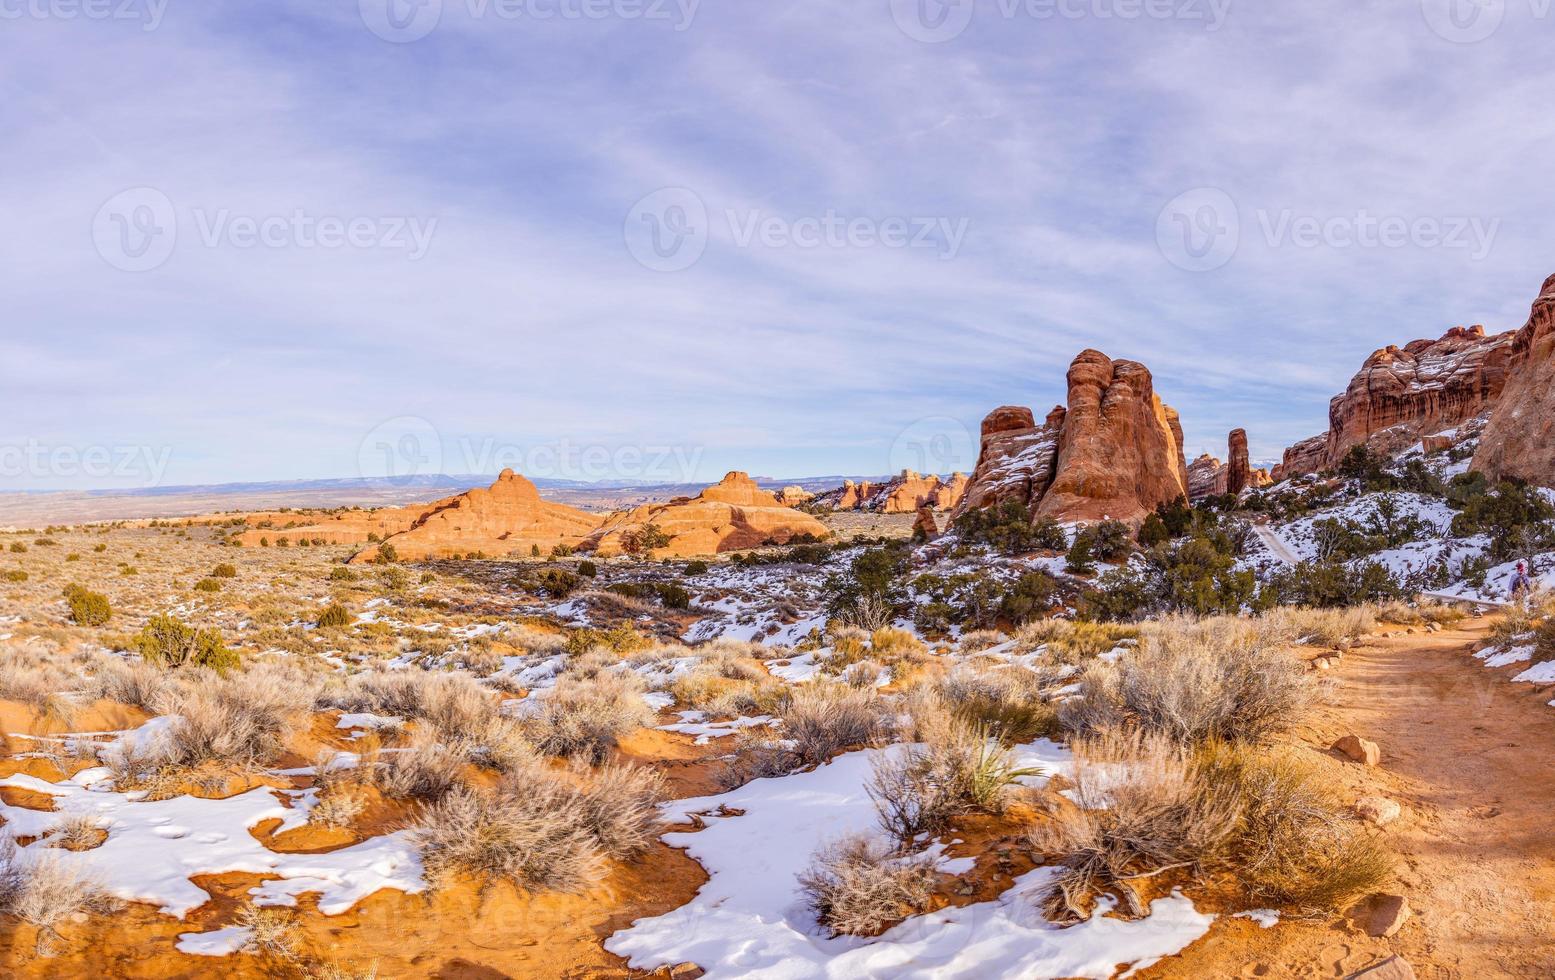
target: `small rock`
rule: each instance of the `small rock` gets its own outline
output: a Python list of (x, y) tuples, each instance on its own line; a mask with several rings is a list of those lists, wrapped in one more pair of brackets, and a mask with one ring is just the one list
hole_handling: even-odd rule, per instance
[(1378, 796), (1368, 796), (1357, 800), (1354, 809), (1359, 817), (1379, 827), (1385, 826), (1398, 819), (1402, 813), (1401, 805), (1389, 798)]
[(1328, 670), (1331, 666), (1331, 662), (1326, 658), (1320, 657), (1310, 661), (1310, 669), (1319, 670)]
[(1361, 738), (1355, 735), (1347, 735), (1336, 741), (1331, 747), (1353, 761), (1368, 766), (1376, 766), (1380, 761), (1380, 749), (1376, 743)]
[(1427, 631), (1433, 633), (1441, 631), (1442, 627), (1437, 623), (1433, 622), (1426, 626)]
[(1412, 911), (1406, 898), (1398, 895), (1374, 895), (1371, 900), (1371, 906), (1365, 926), (1367, 934), (1375, 938), (1390, 938), (1396, 935), (1411, 916)]
[(1348, 976), (1345, 980), (1416, 980), (1416, 975), (1410, 964), (1400, 956), (1394, 955), (1380, 962)]
[(672, 980), (696, 980), (704, 975), (705, 971), (696, 964), (691, 962), (687, 962), (671, 967), (669, 972)]

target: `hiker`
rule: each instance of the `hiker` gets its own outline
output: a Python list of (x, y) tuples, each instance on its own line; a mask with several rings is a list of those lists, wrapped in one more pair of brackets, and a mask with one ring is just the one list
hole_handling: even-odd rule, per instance
[(1511, 586), (1511, 596), (1514, 600), (1524, 596), (1532, 591), (1532, 582), (1526, 570), (1526, 566), (1523, 561), (1519, 561), (1516, 566), (1516, 570)]

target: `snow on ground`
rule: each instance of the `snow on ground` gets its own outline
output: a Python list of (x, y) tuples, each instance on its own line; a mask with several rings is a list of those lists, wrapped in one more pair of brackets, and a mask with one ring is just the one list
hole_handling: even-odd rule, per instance
[(295, 905), (298, 894), (318, 893), (320, 911), (327, 916), (343, 913), (368, 895), (386, 887), (413, 894), (426, 889), (419, 853), (402, 831), (324, 854), (283, 854), (269, 850), (248, 831), (266, 820), (279, 819), (284, 830), (306, 821), (306, 811), (290, 809), (269, 788), (258, 788), (223, 800), (181, 796), (159, 801), (142, 800), (142, 794), (114, 792), (107, 769), (94, 767), (57, 784), (19, 773), (0, 780), (0, 785), (38, 792), (54, 797), (55, 811), (41, 811), (0, 803), (0, 833), (12, 838), (44, 836), (59, 826), (63, 818), (77, 814), (91, 817), (109, 836), (98, 848), (80, 852), (50, 849), (49, 854), (90, 874), (107, 892), (123, 900), (154, 904), (164, 913), (180, 918), (209, 901), (210, 895), (191, 881), (191, 876), (239, 872), (278, 877), (253, 889), (256, 904)]
[(1521, 682), (1543, 684), (1555, 683), (1555, 661), (1548, 661), (1534, 665), (1520, 673), (1512, 678), (1512, 682)]
[(1473, 654), (1477, 658), (1483, 660), (1487, 667), (1495, 668), (1507, 666), (1511, 664), (1530, 660), (1535, 648), (1531, 645), (1521, 645), (1503, 649), (1499, 647), (1490, 647)]
[[(1062, 929), (1040, 916), (1038, 897), (1056, 872), (1041, 867), (1021, 877), (998, 900), (914, 917), (875, 938), (829, 937), (805, 906), (796, 878), (820, 846), (846, 833), (878, 833), (874, 808), (865, 789), (876, 756), (907, 750), (902, 746), (848, 753), (811, 772), (755, 781), (726, 794), (665, 804), (666, 815), (682, 822), (701, 814), (705, 830), (665, 834), (665, 842), (685, 849), (710, 875), (692, 902), (661, 916), (642, 919), (607, 939), (605, 949), (628, 958), (633, 968), (652, 969), (692, 960), (705, 969), (707, 977), (794, 980), (802, 978), (919, 977), (943, 980), (1007, 976), (1112, 977), (1121, 962), (1143, 965), (1179, 951), (1206, 933), (1214, 917), (1199, 913), (1189, 899), (1177, 894), (1154, 901), (1149, 918), (1131, 922), (1105, 916), (1106, 902), (1088, 922)], [(1017, 751), (1017, 765), (1040, 765), (1048, 774), (1073, 767), (1067, 751), (1045, 740)]]
[[(1483, 585), (1476, 587), (1467, 582), (1459, 582), (1437, 594), (1444, 596), (1459, 596), (1465, 598), (1503, 601), (1510, 596), (1512, 583), (1516, 573), (1516, 560), (1492, 567), (1486, 574)], [(1538, 588), (1555, 589), (1555, 552), (1549, 552), (1533, 557), (1530, 576)]]
[(773, 724), (776, 719), (769, 715), (763, 715), (752, 717), (740, 717), (727, 721), (707, 722), (705, 713), (698, 711), (685, 711), (680, 713), (681, 722), (658, 726), (658, 730), (673, 732), (695, 736), (695, 745), (707, 745), (711, 739), (724, 737), (737, 734), (741, 729)]
[(215, 956), (223, 956), (238, 952), (254, 937), (253, 928), (238, 926), (230, 926), (203, 933), (181, 933), (175, 947), (181, 952), (192, 955)]

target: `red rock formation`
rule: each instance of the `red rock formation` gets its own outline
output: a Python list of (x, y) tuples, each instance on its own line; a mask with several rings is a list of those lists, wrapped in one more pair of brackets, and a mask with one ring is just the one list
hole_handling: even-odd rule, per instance
[[(576, 546), (600, 524), (601, 516), (543, 500), (532, 482), (510, 470), (504, 470), (490, 488), (478, 488), (434, 503), (421, 510), (409, 526), (384, 538), (383, 545), (391, 545), (399, 558), (409, 560), (461, 556), (476, 552), (494, 556), (529, 553), (536, 545), (547, 554), (555, 545)], [(376, 545), (353, 556), (351, 563), (363, 563), (378, 557), (381, 547)]]
[(913, 530), (913, 537), (925, 541), (931, 541), (938, 537), (939, 531), (935, 518), (933, 508), (927, 503), (918, 508)]
[(1516, 332), (1509, 346), (1508, 378), (1471, 464), (1493, 478), (1516, 477), (1541, 486), (1555, 486), (1555, 274), (1546, 279), (1525, 325)]
[(775, 495), (778, 502), (784, 506), (795, 507), (813, 500), (815, 495), (797, 485), (791, 485), (785, 487)]
[(1188, 499), (1193, 502), (1225, 493), (1228, 470), (1226, 464), (1205, 452), (1188, 466)]
[(1483, 326), (1453, 328), (1437, 340), (1416, 340), (1402, 347), (1388, 346), (1371, 354), (1345, 390), (1330, 402), (1330, 429), (1322, 436), (1306, 440), (1289, 449), (1273, 476), (1278, 479), (1337, 467), (1352, 447), (1364, 444), (1379, 453), (1392, 456), (1426, 437), (1457, 426), (1491, 408), (1500, 396), (1512, 357), (1513, 333), (1486, 336)]
[(1034, 514), (1062, 520), (1096, 520), (1107, 517), (1136, 521), (1158, 505), (1188, 493), (1188, 471), (1182, 452), (1181, 423), (1155, 393), (1150, 372), (1138, 362), (1110, 359), (1095, 350), (1083, 351), (1070, 366), (1068, 407), (1054, 408), (1043, 425), (1037, 427), (1028, 409), (1009, 407), (997, 409), (984, 420), (979, 460), (956, 516), (970, 509), (997, 505), (1007, 500), (1018, 500)]
[(896, 477), (883, 483), (845, 481), (840, 489), (829, 491), (816, 498), (819, 503), (830, 505), (835, 510), (868, 510), (886, 513), (915, 513), (919, 506), (927, 502), (937, 509), (951, 509), (959, 502), (968, 482), (965, 474), (957, 473), (946, 480), (932, 474), (922, 475), (910, 470), (905, 470)]
[(1007, 500), (1016, 500), (1030, 508), (1046, 491), (1054, 478), (1059, 436), (1067, 412), (1062, 405), (1055, 407), (1041, 426), (1036, 425), (1030, 409), (1006, 406), (994, 410), (982, 423), (979, 458), (960, 502), (952, 515), (952, 521), (970, 510), (996, 506)]
[(924, 476), (910, 470), (905, 470), (884, 489), (884, 498), (877, 507), (882, 513), (914, 513), (925, 504), (931, 504), (941, 485), (939, 478), (932, 475)]
[(842, 510), (862, 509), (875, 494), (875, 486), (868, 481), (857, 483), (851, 480), (845, 480), (841, 494), (833, 509)]
[(1251, 479), (1247, 433), (1243, 428), (1237, 428), (1230, 432), (1228, 439), (1229, 460), (1225, 493), (1238, 495), (1249, 486)]
[(935, 510), (948, 511), (954, 510), (959, 504), (966, 492), (969, 482), (967, 475), (957, 471), (947, 480), (942, 480), (939, 487), (935, 491), (932, 503)]
[(1108, 518), (1135, 522), (1159, 505), (1187, 495), (1186, 472), (1178, 440), (1161, 399), (1154, 393), (1152, 374), (1139, 362), (1111, 359), (1096, 350), (1083, 351), (1070, 366), (1068, 410), (1061, 433), (1055, 479), (1037, 507), (1036, 514), (1062, 520), (1097, 520)]
[(684, 557), (702, 556), (775, 544), (786, 544), (801, 537), (825, 538), (829, 533), (826, 527), (813, 517), (780, 504), (774, 495), (762, 489), (743, 472), (731, 472), (718, 484), (706, 489), (695, 498), (682, 498), (666, 503), (651, 504), (611, 515), (579, 547), (603, 556), (619, 554), (651, 523), (670, 539), (666, 545), (653, 551), (655, 557), (673, 556)]

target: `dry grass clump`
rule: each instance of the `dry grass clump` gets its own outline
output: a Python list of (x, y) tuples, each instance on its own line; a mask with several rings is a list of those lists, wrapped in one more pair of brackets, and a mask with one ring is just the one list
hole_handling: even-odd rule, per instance
[(793, 691), (787, 704), (781, 707), (782, 731), (793, 744), (793, 750), (803, 765), (818, 765), (844, 750), (871, 745), (888, 733), (891, 726), (880, 698), (872, 689), (862, 689), (839, 683), (818, 680)]
[(1268, 642), (1294, 642), (1300, 640), (1327, 647), (1337, 647), (1352, 644), (1375, 630), (1378, 617), (1376, 608), (1367, 604), (1344, 608), (1322, 609), (1277, 607), (1261, 616), (1262, 627), (1261, 634)]
[(1374, 612), (1376, 621), (1405, 626), (1419, 626), (1433, 623), (1444, 626), (1459, 622), (1467, 617), (1468, 613), (1459, 605), (1426, 600), (1413, 604), (1399, 600), (1392, 600), (1375, 605)]
[(1006, 637), (1001, 633), (995, 630), (976, 630), (963, 634), (957, 645), (958, 652), (965, 654), (978, 652), (998, 645), (1006, 641)]
[(615, 746), (619, 738), (653, 722), (654, 714), (643, 699), (643, 683), (635, 674), (601, 673), (588, 679), (563, 675), (545, 697), (536, 699), (536, 708), (525, 720), (524, 730), (537, 750), (547, 755), (560, 756), (597, 763)]
[(95, 677), (104, 697), (117, 702), (150, 711), (155, 709), (160, 694), (167, 683), (167, 674), (145, 661), (126, 661), (111, 657), (104, 657), (98, 664)]
[(1043, 691), (1044, 679), (1036, 673), (1022, 668), (980, 671), (964, 665), (953, 670), (939, 681), (935, 690), (957, 717), (971, 725), (985, 727), (992, 736), (1007, 744), (1025, 743), (1043, 737), (1055, 737), (1060, 731), (1057, 708), (1046, 700)]
[(451, 745), (444, 742), (432, 731), (419, 731), (412, 738), (409, 745), (392, 753), (377, 779), (384, 794), (396, 798), (411, 798), (437, 800), (464, 786), (469, 749), (461, 744)]
[(1158, 734), (1106, 732), (1077, 744), (1075, 778), (1063, 797), (1051, 791), (1042, 799), (1048, 814), (1028, 831), (1028, 844), (1042, 861), (1064, 866), (1044, 902), (1048, 915), (1063, 922), (1089, 918), (1100, 895), (1112, 896), (1128, 917), (1147, 914), (1140, 888), (1143, 881), (1172, 872), (1203, 879), (1221, 879), (1240, 890), (1251, 903), (1272, 904), (1306, 914), (1338, 909), (1355, 896), (1384, 884), (1391, 861), (1375, 840), (1358, 832), (1340, 795), (1319, 781), (1314, 770), (1290, 757), (1222, 743), (1191, 749)]
[(343, 753), (330, 749), (322, 750), (315, 758), (313, 783), (318, 796), (309, 814), (310, 820), (331, 827), (347, 827), (368, 806), (367, 790), (376, 780), (376, 743), (369, 736), (359, 741), (370, 744), (363, 746), (357, 764), (349, 764)]
[(1110, 664), (1094, 663), (1082, 677), (1080, 694), (1062, 704), (1059, 715), (1066, 729), (1083, 734), (1113, 728), (1133, 727), (1190, 745), (1212, 739), (1258, 742), (1288, 730), (1306, 714), (1317, 698), (1316, 685), (1297, 659), (1279, 649), (1259, 643), (1253, 628), (1234, 620), (1172, 620), (1152, 624), (1145, 646)]
[(607, 858), (628, 859), (649, 848), (661, 826), (657, 805), (663, 794), (662, 776), (647, 770), (611, 766), (578, 786), (538, 768), (522, 778), (508, 777), (496, 788), (458, 787), (420, 813), (412, 827), (412, 837), (421, 848), (428, 876), (437, 885), (455, 876), (472, 877), (484, 887), (502, 879), (528, 890), (579, 891), (604, 877)]
[(161, 689), (153, 700), (158, 713), (175, 717), (159, 739), (141, 755), (128, 751), (110, 752), (109, 765), (132, 783), (144, 780), (146, 768), (191, 768), (207, 762), (244, 767), (271, 763), (283, 747), (287, 736), (312, 708), (318, 683), (301, 672), (271, 665), (260, 671), (224, 675), (203, 669)]
[(45, 850), (22, 852), (9, 837), (0, 841), (0, 915), (14, 916), (41, 929), (38, 941), (40, 955), (50, 955), (59, 936), (54, 927), (61, 921), (80, 912), (106, 912), (117, 906), (89, 876), (56, 852)]
[(929, 909), (936, 877), (932, 863), (920, 857), (896, 856), (889, 846), (858, 834), (842, 838), (822, 848), (799, 878), (800, 887), (817, 919), (838, 935), (876, 936), (891, 924)]
[(352, 675), (342, 688), (328, 691), (321, 699), (323, 706), (354, 712), (368, 712), (421, 720), (449, 738), (458, 738), (482, 732), (495, 715), (497, 707), (489, 692), (471, 676), (465, 673), (412, 670), (375, 670)]
[(1514, 603), (1506, 607), (1503, 616), (1492, 625), (1489, 635), (1490, 640), (1498, 647), (1506, 648), (1526, 642), (1528, 637), (1539, 625), (1539, 617), (1535, 609), (1527, 605)]
[(939, 834), (956, 814), (976, 811), (1001, 813), (1008, 791), (1021, 778), (1039, 775), (1039, 770), (1014, 766), (1009, 751), (989, 734), (987, 728), (967, 725), (946, 711), (925, 710), (920, 706), (915, 723), (918, 743), (876, 757), (868, 792), (874, 802), (880, 826), (905, 849), (922, 834)]
[(1127, 640), (1136, 640), (1140, 635), (1140, 627), (1124, 624), (1080, 622), (1056, 619), (1044, 619), (1025, 624), (1016, 632), (1017, 650), (1027, 653), (1045, 645), (1056, 659), (1063, 663), (1076, 664), (1095, 658), (1099, 654), (1111, 651)]

